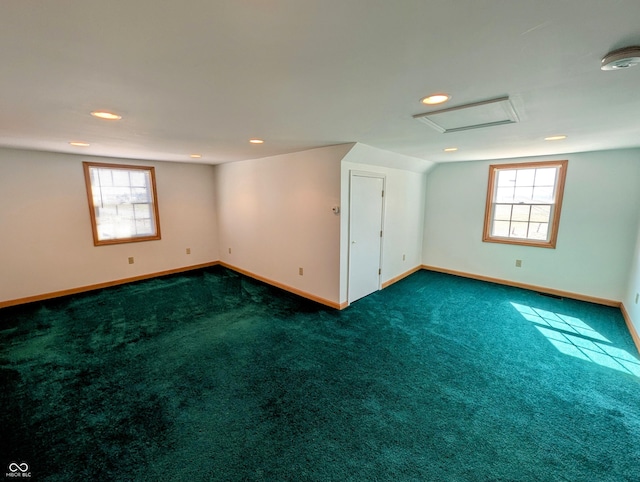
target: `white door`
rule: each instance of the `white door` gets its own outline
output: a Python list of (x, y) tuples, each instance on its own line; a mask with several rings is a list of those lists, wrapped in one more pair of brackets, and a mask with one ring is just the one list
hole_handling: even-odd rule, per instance
[(349, 270), (348, 299), (350, 303), (380, 289), (384, 199), (384, 177), (378, 175), (352, 172), (350, 178), (349, 250)]

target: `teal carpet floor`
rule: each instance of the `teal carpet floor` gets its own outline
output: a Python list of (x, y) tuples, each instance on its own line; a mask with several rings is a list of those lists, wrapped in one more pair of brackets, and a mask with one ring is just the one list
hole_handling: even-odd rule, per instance
[(640, 480), (640, 360), (618, 309), (547, 297), (529, 291), (423, 271), (359, 301), (340, 313), (218, 267), (0, 310), (1, 475), (6, 477), (11, 464), (28, 464), (32, 480), (65, 481), (557, 481), (615, 482)]

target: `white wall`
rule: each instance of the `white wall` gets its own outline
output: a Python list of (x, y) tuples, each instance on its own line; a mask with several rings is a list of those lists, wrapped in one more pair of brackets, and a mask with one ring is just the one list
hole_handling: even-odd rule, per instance
[[(622, 300), (640, 332), (640, 305), (635, 305), (635, 295), (640, 289), (640, 149), (567, 155), (569, 166), (557, 250), (486, 243), (481, 241), (488, 166), (496, 161), (440, 164), (430, 170), (434, 164), (358, 144), (329, 147), (275, 157), (214, 166), (77, 156), (0, 148), (0, 302), (7, 301), (221, 260), (240, 268), (335, 303), (347, 301), (348, 263), (348, 184), (350, 169), (382, 173), (387, 179), (385, 234), (383, 258), (383, 282), (423, 264), (615, 300)], [(152, 165), (156, 168), (162, 240), (97, 247), (93, 245), (82, 166), (85, 159), (129, 164)], [(341, 205), (341, 216), (333, 215), (331, 207)], [(523, 259), (523, 268), (515, 268), (515, 259)], [(132, 266), (127, 263), (129, 255), (137, 260)], [(298, 267), (304, 267), (304, 276), (298, 276)]]
[(388, 281), (422, 264), (422, 240), (424, 225), (424, 217), (426, 173), (435, 163), (397, 154), (360, 144), (356, 144), (343, 159), (341, 179), (341, 241), (340, 298), (343, 303), (347, 301), (348, 280), (349, 178), (351, 170), (364, 171), (383, 174), (386, 178), (385, 195), (385, 212), (382, 263), (382, 283)]
[[(638, 218), (638, 227), (636, 239), (634, 256), (631, 264), (629, 280), (626, 293), (623, 302), (626, 310), (638, 334), (640, 334), (640, 300), (636, 301), (636, 297), (640, 292), (640, 215)], [(637, 188), (640, 192), (640, 187)]]
[[(100, 158), (20, 150), (0, 149), (0, 302), (40, 295), (210, 262), (218, 260), (216, 216), (213, 190), (214, 166)], [(94, 247), (82, 164), (82, 160), (155, 166), (162, 240)], [(134, 265), (127, 264), (130, 256), (135, 257)], [(186, 256), (186, 248), (191, 248), (191, 254)]]
[[(216, 170), (219, 229), (220, 260), (232, 266), (336, 304), (339, 302), (340, 217), (332, 213), (332, 207), (340, 204), (340, 161), (352, 144), (333, 146), (266, 158), (218, 165)], [(300, 266), (304, 271), (303, 277), (298, 274)]]
[[(626, 294), (633, 251), (637, 244), (637, 228), (640, 205), (640, 149), (630, 149), (565, 155), (548, 158), (524, 158), (515, 160), (471, 162), (439, 164), (428, 176), (423, 255), (423, 263), (427, 265), (566, 291), (620, 302)], [(569, 159), (558, 240), (556, 249), (550, 249), (481, 242), (489, 165), (504, 162), (533, 161), (531, 160)], [(522, 259), (522, 268), (515, 268), (515, 259)]]

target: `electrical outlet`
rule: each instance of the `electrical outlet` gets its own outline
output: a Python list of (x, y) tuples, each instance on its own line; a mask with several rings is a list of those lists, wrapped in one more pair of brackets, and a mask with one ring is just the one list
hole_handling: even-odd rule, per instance
[(231, 254), (231, 251), (232, 253), (230, 246), (228, 249), (228, 253)]
[(404, 253), (402, 259), (404, 261), (406, 260), (406, 256)]
[(636, 293), (635, 300), (635, 304), (638, 304), (640, 296), (640, 293)]
[(299, 269), (299, 275), (302, 276), (303, 274), (303, 269), (301, 266)]
[(186, 248), (186, 253), (187, 255), (191, 254), (191, 250), (190, 248)]
[(517, 267), (521, 267), (522, 265), (522, 260), (517, 259), (515, 262), (515, 266)]
[(134, 264), (134, 257), (129, 257), (128, 259), (128, 263), (130, 264)]

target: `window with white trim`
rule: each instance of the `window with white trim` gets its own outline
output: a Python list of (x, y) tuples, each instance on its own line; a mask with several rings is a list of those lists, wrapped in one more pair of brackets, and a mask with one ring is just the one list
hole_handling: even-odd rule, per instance
[(100, 245), (155, 240), (160, 239), (160, 231), (155, 182), (155, 172), (153, 167), (148, 167), (84, 162), (85, 179), (89, 203), (94, 241), (95, 246)]
[(483, 237), (482, 241), (555, 248), (557, 239), (563, 193), (568, 160), (526, 163), (491, 165), (490, 167)]

